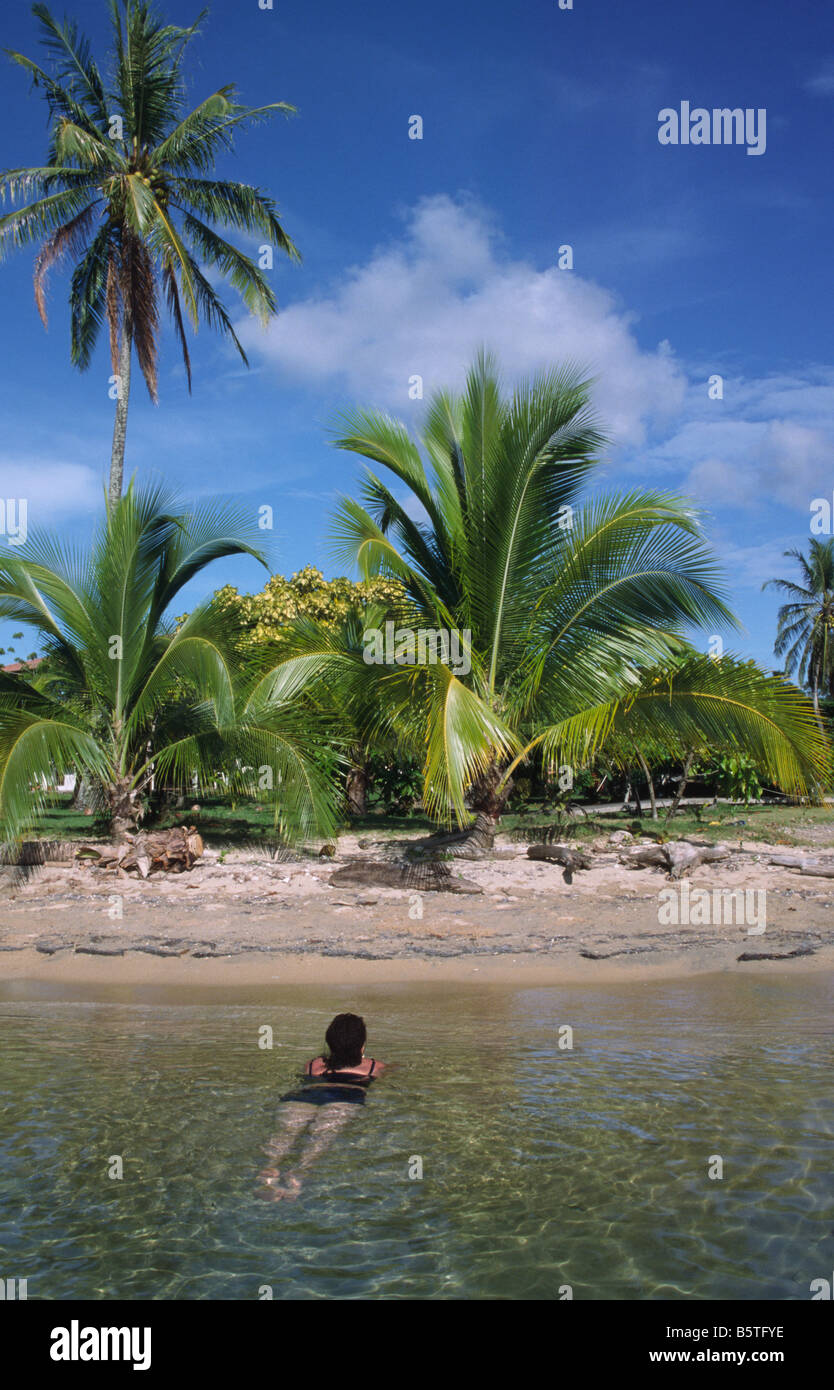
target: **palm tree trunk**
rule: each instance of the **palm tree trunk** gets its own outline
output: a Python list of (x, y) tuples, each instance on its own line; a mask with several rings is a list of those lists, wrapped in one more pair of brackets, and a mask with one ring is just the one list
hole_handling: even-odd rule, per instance
[(665, 818), (667, 823), (673, 818), (677, 811), (681, 801), (687, 784), (694, 760), (695, 756), (694, 752), (688, 752), (683, 764), (682, 773), (675, 795)]
[(469, 803), (475, 814), (487, 817), (495, 826), (499, 822), (513, 787), (512, 778), (502, 785), (503, 768), (494, 761), (473, 784), (470, 790)]
[(124, 462), (130, 382), (132, 346), (132, 328), (129, 318), (125, 315), (121, 340), (119, 364), (119, 390), (117, 398), (112, 445), (108, 500), (111, 507), (118, 503), (123, 493)]
[(348, 812), (351, 817), (363, 816), (366, 812), (367, 802), (367, 791), (370, 779), (366, 768), (357, 761), (349, 770), (346, 779), (346, 795)]
[(633, 778), (633, 771), (630, 766), (626, 768), (626, 786), (622, 808), (622, 812), (629, 813), (632, 797), (635, 804), (635, 815), (642, 819), (642, 803), (636, 778)]
[(647, 762), (639, 749), (635, 749), (636, 755), (646, 778), (651, 806), (651, 820), (658, 820), (658, 815), (655, 788), (651, 771)]
[(117, 778), (107, 787), (108, 807), (110, 822), (110, 834), (114, 840), (120, 840), (126, 834), (136, 830), (141, 808), (139, 804), (138, 795), (130, 778)]
[(818, 662), (813, 669), (813, 705), (818, 726), (821, 734), (826, 735), (826, 731), (821, 712), (819, 695), (820, 687), (820, 665)]
[(77, 769), (75, 786), (72, 796), (71, 804), (73, 811), (92, 814), (102, 811), (106, 803), (106, 798), (103, 786), (100, 781)]

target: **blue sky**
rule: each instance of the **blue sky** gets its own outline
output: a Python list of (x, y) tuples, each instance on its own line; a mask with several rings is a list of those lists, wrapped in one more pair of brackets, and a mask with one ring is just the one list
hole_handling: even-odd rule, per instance
[[(575, 0), (572, 11), (546, 0), (511, 6), (491, 0), (425, 0), (418, 6), (278, 0), (266, 11), (254, 0), (215, 0), (187, 66), (194, 102), (231, 80), (247, 102), (292, 101), (299, 114), (244, 133), (219, 172), (261, 185), (273, 195), (304, 258), (301, 268), (276, 260), (273, 274), (282, 312), (265, 333), (234, 307), (252, 370), (205, 329), (191, 346), (195, 389), (189, 399), (173, 336), (165, 328), (157, 408), (135, 376), (128, 433), (127, 472), (164, 477), (188, 499), (232, 492), (247, 505), (273, 507), (272, 566), (287, 574), (311, 561), (332, 574), (327, 523), (337, 492), (353, 489), (362, 465), (328, 445), (328, 434), (342, 406), (379, 405), (417, 425), (421, 406), (409, 398), (409, 377), (422, 375), (425, 390), (460, 383), (466, 364), (483, 342), (501, 358), (508, 380), (569, 357), (599, 375), (595, 406), (611, 437), (604, 479), (614, 486), (652, 485), (684, 491), (709, 513), (707, 526), (746, 632), (731, 645), (771, 665), (777, 595), (759, 592), (762, 579), (791, 570), (781, 551), (808, 545), (811, 500), (833, 490), (834, 370), (831, 364), (830, 131), (834, 105), (834, 36), (827, 7), (814, 0), (766, 6), (755, 0), (709, 0), (683, 7), (664, 0)], [(52, 275), (48, 334), (33, 309), (30, 253), (20, 251), (0, 266), (6, 350), (0, 386), (0, 498), (28, 498), (30, 529), (42, 523), (83, 539), (100, 509), (113, 429), (106, 345), (84, 376), (70, 366), (66, 273)], [(660, 145), (657, 114), (682, 103), (766, 111), (766, 151), (751, 157), (743, 145)], [(7, 65), (0, 88), (0, 167), (40, 163), (45, 150), (45, 109), (20, 70)], [(35, 56), (38, 38), (28, 4), (7, 1), (0, 23), (0, 44)], [(102, 53), (108, 34), (104, 0), (69, 0), (65, 7)], [(229, 561), (190, 597), (229, 581), (248, 591), (263, 584), (255, 562)], [(199, 5), (163, 0), (165, 15), (183, 24), (195, 18)], [(707, 398), (711, 375), (724, 377), (724, 400)], [(573, 247), (574, 269), (558, 268), (558, 247)], [(423, 117), (423, 140), (407, 138), (412, 115)]]

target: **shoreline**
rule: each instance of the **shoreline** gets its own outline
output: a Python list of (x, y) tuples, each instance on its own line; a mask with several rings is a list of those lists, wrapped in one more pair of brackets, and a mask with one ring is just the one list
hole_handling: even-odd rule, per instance
[(738, 943), (716, 942), (712, 948), (655, 950), (614, 952), (609, 959), (588, 959), (574, 952), (499, 954), (478, 951), (433, 957), (422, 954), (384, 958), (334, 953), (256, 951), (203, 958), (186, 955), (162, 957), (126, 947), (120, 956), (69, 950), (47, 955), (29, 947), (0, 955), (0, 998), (18, 999), (64, 992), (126, 990), (132, 993), (205, 989), (235, 994), (292, 986), (363, 987), (409, 985), (496, 985), (527, 988), (563, 986), (588, 987), (684, 980), (710, 975), (741, 974), (770, 979), (804, 975), (830, 975), (834, 984), (834, 944), (820, 947), (813, 954), (740, 961)]
[[(802, 877), (788, 867), (768, 862), (774, 846), (740, 843), (727, 860), (700, 866), (672, 889), (681, 910), (668, 917), (669, 878), (657, 868), (629, 869), (609, 846), (569, 883), (557, 865), (527, 859), (525, 847), (506, 843), (482, 857), (453, 864), (454, 891), (419, 891), (390, 883), (388, 846), (361, 842), (344, 837), (334, 858), (275, 862), (249, 850), (219, 855), (211, 850), (190, 872), (139, 879), (78, 864), (46, 864), (19, 876), (0, 905), (0, 997), (20, 997), (24, 989), (82, 988), (254, 990), (261, 986), (448, 983), (587, 986), (743, 972), (769, 976), (834, 971), (834, 881)], [(756, 904), (755, 926), (724, 910), (724, 896)], [(689, 910), (699, 895), (711, 895), (713, 922)], [(361, 883), (348, 882), (340, 871), (345, 864), (362, 866)]]

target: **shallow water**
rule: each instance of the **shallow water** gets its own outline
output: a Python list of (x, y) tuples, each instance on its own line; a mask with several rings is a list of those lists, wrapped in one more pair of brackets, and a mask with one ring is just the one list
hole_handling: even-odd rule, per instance
[[(419, 986), (343, 990), (275, 987), (238, 1004), (179, 990), (177, 1002), (130, 1003), (126, 988), (97, 1003), (37, 997), (34, 987), (0, 986), (0, 1277), (27, 1278), (29, 1298), (283, 1298), (526, 1298), (637, 1299), (808, 1299), (811, 1279), (832, 1277), (834, 1222), (831, 978), (808, 975), (762, 979), (723, 976), (599, 989)], [(399, 1064), (378, 1082), (306, 1179), (297, 1201), (265, 1202), (255, 1195), (263, 1145), (275, 1131), (276, 1100), (320, 1042), (329, 1017), (347, 1007), (365, 1013), (371, 1032), (368, 1053)], [(710, 1180), (707, 1169), (714, 1155), (723, 1158), (723, 1179)], [(257, 1046), (261, 1026), (273, 1028), (272, 1050)], [(107, 1177), (113, 1155), (123, 1158), (123, 1179)], [(573, 1028), (573, 1049), (558, 1046), (564, 1025)], [(423, 1178), (408, 1177), (413, 1157), (422, 1158)]]

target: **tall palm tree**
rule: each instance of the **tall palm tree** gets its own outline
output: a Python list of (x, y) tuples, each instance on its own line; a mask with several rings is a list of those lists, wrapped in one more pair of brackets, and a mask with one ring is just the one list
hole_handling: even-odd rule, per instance
[(796, 548), (783, 552), (786, 558), (796, 560), (801, 572), (801, 584), (777, 577), (765, 582), (761, 588), (776, 587), (792, 599), (780, 607), (777, 618), (777, 634), (774, 650), (775, 655), (785, 658), (785, 670), (790, 675), (796, 671), (801, 685), (811, 688), (815, 712), (819, 713), (820, 696), (834, 696), (834, 537), (824, 541), (811, 538), (808, 558)]
[(216, 225), (261, 235), (275, 248), (298, 260), (298, 252), (282, 226), (273, 200), (258, 188), (213, 177), (217, 155), (231, 148), (235, 128), (295, 109), (282, 101), (253, 108), (238, 103), (233, 85), (223, 86), (189, 111), (182, 71), (183, 56), (204, 15), (188, 28), (164, 24), (145, 0), (109, 0), (113, 34), (109, 73), (104, 76), (73, 21), (58, 22), (43, 3), (32, 6), (51, 60), (48, 70), (18, 52), (6, 50), (45, 95), (50, 115), (50, 143), (45, 166), (6, 170), (0, 177), (0, 195), (34, 200), (0, 218), (0, 259), (15, 247), (40, 242), (34, 273), (36, 305), (46, 325), (45, 284), (49, 269), (67, 253), (74, 262), (70, 293), (71, 361), (81, 370), (88, 368), (102, 326), (106, 323), (117, 392), (109, 487), (111, 505), (121, 496), (133, 349), (152, 401), (157, 402), (157, 369), (160, 333), (159, 300), (164, 296), (180, 346), (191, 391), (191, 364), (185, 328), (186, 316), (196, 330), (201, 319), (227, 336), (248, 362), (223, 303), (206, 271), (225, 277), (249, 310), (264, 322), (276, 311), (276, 298), (267, 276), (254, 260), (218, 233)]
[(681, 639), (692, 625), (713, 631), (735, 625), (697, 516), (688, 501), (649, 489), (584, 497), (603, 440), (589, 413), (589, 383), (570, 368), (543, 374), (504, 397), (494, 363), (484, 352), (472, 367), (462, 396), (439, 392), (428, 406), (420, 447), (403, 424), (382, 413), (355, 411), (347, 417), (335, 443), (385, 469), (392, 482), (367, 467), (361, 500), (343, 499), (334, 525), (339, 558), (356, 563), (366, 578), (383, 574), (400, 580), (407, 595), (399, 621), (409, 630), (458, 631), (469, 646), (468, 672), (445, 661), (419, 663), (405, 643), (393, 664), (375, 664), (307, 642), (277, 670), (275, 685), (287, 695), (316, 680), (342, 681), (347, 702), (369, 681), (410, 748), (419, 747), (423, 758), (426, 808), (444, 819), (465, 821), (467, 805), (495, 821), (507, 800), (514, 768), (540, 744), (551, 758), (579, 766), (604, 747), (633, 759), (633, 746), (738, 748), (752, 753), (782, 785), (796, 789), (815, 786), (825, 763), (825, 741), (801, 692), (731, 657), (700, 657)]
[(219, 557), (248, 554), (265, 563), (256, 543), (256, 530), (235, 509), (217, 504), (183, 513), (159, 487), (136, 493), (132, 487), (110, 508), (88, 552), (82, 553), (46, 534), (30, 534), (24, 559), (19, 551), (0, 549), (0, 617), (24, 622), (38, 631), (47, 659), (29, 681), (0, 676), (0, 812), (5, 838), (12, 839), (40, 807), (57, 771), (72, 767), (103, 787), (112, 828), (117, 835), (135, 824), (152, 777), (172, 785), (211, 785), (222, 768), (232, 788), (274, 803), (276, 822), (285, 833), (332, 829), (333, 793), (311, 758), (310, 716), (272, 692), (270, 673), (255, 661), (241, 662), (230, 618), (209, 599), (178, 624), (170, 613), (182, 587)]

